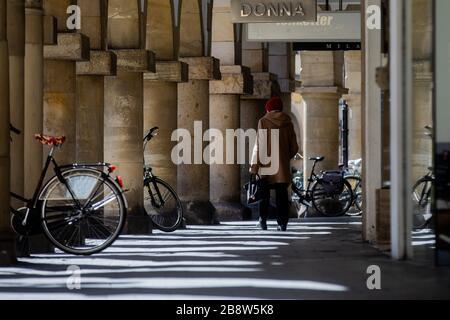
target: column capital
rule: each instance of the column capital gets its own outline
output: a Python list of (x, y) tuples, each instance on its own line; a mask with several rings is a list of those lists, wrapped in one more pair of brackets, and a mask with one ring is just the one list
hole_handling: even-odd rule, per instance
[(345, 94), (348, 94), (349, 90), (345, 88), (344, 88), (336, 86), (332, 87), (301, 87), (296, 89), (296, 92), (300, 93), (304, 98), (307, 97), (317, 97), (326, 98), (327, 96), (331, 98), (337, 98)]
[(222, 75), (222, 80), (210, 81), (210, 94), (226, 94), (249, 95), (253, 95), (253, 77), (251, 73), (250, 68), (244, 66), (237, 65), (233, 66), (221, 66), (220, 70)]
[(42, 0), (25, 0), (25, 8), (40, 9), (42, 9)]
[(281, 93), (290, 93), (295, 92), (296, 88), (296, 84), (297, 84), (295, 80), (287, 79), (278, 79), (278, 82), (280, 87)]
[(277, 75), (272, 73), (266, 72), (259, 73), (252, 73), (253, 79), (253, 95), (248, 95), (242, 96), (242, 99), (264, 100), (272, 97), (272, 95), (277, 88), (278, 87), (277, 82)]
[(221, 78), (220, 64), (220, 60), (213, 57), (184, 57), (179, 59), (180, 61), (185, 63), (189, 65), (189, 80), (220, 80)]
[(154, 52), (148, 50), (138, 49), (125, 49), (121, 50), (112, 50), (117, 56), (117, 71), (134, 72), (140, 72), (144, 73), (149, 72), (156, 72), (156, 65), (155, 56)]
[(89, 60), (90, 56), (90, 49), (89, 38), (84, 35), (80, 33), (58, 33), (57, 40), (57, 45), (44, 45), (44, 59), (49, 60), (56, 60), (79, 61), (84, 61)]
[(88, 61), (76, 62), (76, 72), (77, 76), (113, 76), (117, 74), (117, 57), (114, 52), (108, 51), (90, 51), (90, 60)]
[(189, 64), (179, 61), (156, 61), (156, 73), (144, 73), (144, 80), (149, 81), (171, 82), (180, 83), (187, 82), (189, 79)]

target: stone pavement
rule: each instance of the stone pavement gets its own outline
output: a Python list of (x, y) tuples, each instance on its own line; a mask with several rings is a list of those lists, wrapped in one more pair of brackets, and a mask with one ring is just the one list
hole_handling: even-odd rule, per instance
[[(362, 243), (360, 233), (361, 221), (354, 218), (335, 219), (310, 219), (293, 221), (287, 233), (276, 232), (273, 222), (267, 232), (257, 230), (254, 222), (225, 223), (220, 226), (196, 226), (171, 234), (156, 233), (149, 236), (122, 236), (107, 252), (91, 257), (76, 257), (64, 254), (38, 255), (21, 260), (16, 266), (0, 268), (0, 299), (232, 299), (425, 299), (450, 298), (450, 268), (434, 268), (432, 261), (426, 260), (427, 254), (419, 255), (426, 258), (411, 262), (395, 262), (367, 244)], [(367, 268), (374, 264), (381, 268), (381, 291), (367, 290)], [(434, 242), (427, 232), (414, 235), (414, 245), (429, 254)], [(81, 277), (66, 270), (71, 266), (80, 267)], [(80, 279), (81, 290), (69, 290), (67, 284), (71, 287), (78, 283)]]

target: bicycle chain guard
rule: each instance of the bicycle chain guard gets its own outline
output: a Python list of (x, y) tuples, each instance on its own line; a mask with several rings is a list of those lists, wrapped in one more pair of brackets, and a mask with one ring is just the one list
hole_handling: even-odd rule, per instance
[(29, 215), (29, 219), (26, 226), (23, 225), (23, 220), (24, 220), (27, 208), (21, 208), (11, 213), (11, 227), (16, 234), (23, 236), (28, 236), (39, 235), (44, 233), (40, 219), (35, 217), (40, 217), (40, 214), (33, 210), (30, 211)]

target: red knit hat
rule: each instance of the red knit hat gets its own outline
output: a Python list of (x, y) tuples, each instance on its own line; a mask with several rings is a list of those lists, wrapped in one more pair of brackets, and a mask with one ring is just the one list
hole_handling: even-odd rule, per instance
[(271, 97), (273, 98), (269, 99), (265, 106), (265, 109), (267, 113), (274, 111), (283, 111), (283, 103), (280, 97)]

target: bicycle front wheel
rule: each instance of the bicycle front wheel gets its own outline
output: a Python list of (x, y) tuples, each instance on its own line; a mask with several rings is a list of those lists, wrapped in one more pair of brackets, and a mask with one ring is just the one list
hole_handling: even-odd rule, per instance
[(178, 196), (171, 186), (159, 178), (152, 178), (144, 181), (144, 206), (147, 213), (150, 217), (155, 227), (164, 232), (173, 232), (179, 228), (183, 219), (183, 208), (180, 200)]
[(360, 177), (356, 176), (346, 176), (345, 179), (350, 185), (352, 189), (353, 193), (353, 207), (351, 207), (347, 213), (348, 216), (358, 216), (362, 214), (362, 203), (363, 199), (362, 194), (362, 181)]
[(94, 169), (72, 169), (62, 173), (63, 179), (55, 177), (49, 181), (39, 198), (42, 204), (41, 211), (42, 223), (45, 234), (55, 247), (67, 253), (78, 255), (89, 255), (97, 253), (109, 247), (121, 233), (126, 219), (126, 206), (120, 189), (113, 180), (102, 172)]
[(346, 181), (344, 181), (344, 187), (342, 192), (338, 194), (331, 194), (327, 192), (325, 187), (323, 183), (319, 180), (314, 185), (312, 189), (313, 206), (318, 212), (324, 216), (331, 217), (337, 217), (345, 215), (349, 210), (353, 203), (353, 193), (351, 185)]

